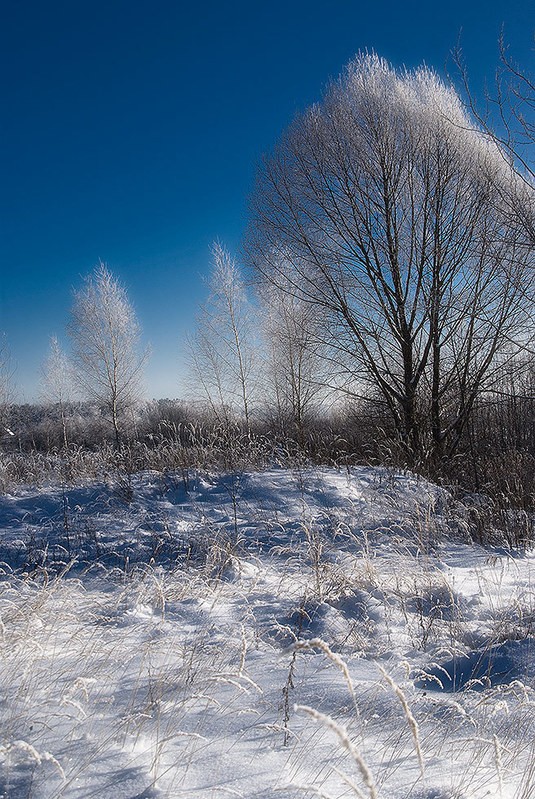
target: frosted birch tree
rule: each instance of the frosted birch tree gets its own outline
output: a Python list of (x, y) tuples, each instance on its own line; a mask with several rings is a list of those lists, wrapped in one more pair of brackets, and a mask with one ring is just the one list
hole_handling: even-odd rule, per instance
[(84, 395), (98, 402), (105, 411), (112, 426), (116, 443), (120, 445), (127, 415), (140, 401), (142, 394), (142, 372), (149, 352), (140, 347), (140, 330), (135, 313), (125, 290), (104, 264), (100, 263), (91, 275), (86, 278), (83, 288), (75, 292), (69, 330), (73, 344), (73, 362), (77, 381)]
[(50, 338), (49, 351), (43, 366), (41, 384), (41, 395), (44, 402), (56, 407), (59, 412), (62, 430), (63, 445), (66, 449), (69, 445), (68, 430), (68, 417), (69, 409), (74, 397), (73, 374), (73, 365), (61, 346), (56, 336)]
[(213, 266), (209, 281), (209, 297), (199, 313), (195, 335), (189, 342), (189, 363), (193, 381), (200, 390), (217, 419), (227, 424), (236, 416), (242, 419), (248, 432), (251, 428), (251, 402), (254, 389), (255, 352), (252, 314), (243, 279), (235, 258), (217, 241), (212, 248)]
[(13, 401), (13, 386), (12, 381), (13, 369), (8, 344), (5, 334), (0, 333), (0, 435), (5, 435), (12, 436), (13, 434), (9, 426), (10, 407)]
[(303, 443), (307, 426), (318, 412), (325, 397), (324, 375), (325, 369), (325, 352), (321, 332), (321, 321), (318, 317), (318, 309), (296, 297), (288, 288), (284, 290), (272, 284), (261, 286), (260, 292), (266, 359), (263, 383), (268, 404), (274, 406), (279, 427), (282, 432), (297, 437), (298, 442)]

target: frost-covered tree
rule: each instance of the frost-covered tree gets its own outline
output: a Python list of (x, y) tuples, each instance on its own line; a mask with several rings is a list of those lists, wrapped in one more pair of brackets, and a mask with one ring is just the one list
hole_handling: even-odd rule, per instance
[(267, 403), (274, 407), (279, 428), (302, 443), (308, 425), (317, 413), (325, 396), (324, 386), (325, 350), (322, 342), (321, 323), (317, 309), (294, 295), (287, 285), (285, 290), (273, 284), (266, 284), (259, 289), (262, 306), (263, 332), (266, 354), (263, 384)]
[(73, 375), (73, 367), (71, 361), (63, 350), (56, 336), (50, 338), (49, 351), (44, 363), (42, 371), (41, 390), (42, 399), (48, 404), (56, 407), (59, 412), (62, 429), (63, 444), (66, 449), (69, 443), (68, 436), (68, 412), (74, 396)]
[(120, 443), (127, 415), (140, 401), (142, 394), (142, 372), (148, 353), (140, 348), (140, 330), (135, 313), (125, 290), (104, 264), (100, 263), (93, 273), (86, 278), (83, 288), (75, 292), (69, 330), (73, 344), (73, 362), (77, 381), (84, 395), (98, 402), (106, 412), (113, 428), (116, 444)]
[(5, 435), (12, 435), (9, 425), (10, 408), (13, 401), (13, 386), (12, 381), (13, 371), (9, 348), (5, 334), (0, 333), (0, 436)]
[(287, 291), (290, 267), (290, 292), (301, 301), (320, 308), (325, 320), (324, 339), (331, 349), (332, 378), (356, 394), (378, 393), (391, 417), (408, 458), (415, 460), (429, 453), (437, 457), (456, 451), (477, 397), (490, 385), (497, 364), (511, 357), (533, 336), (532, 305), (533, 271), (521, 232), (508, 212), (511, 196), (525, 202), (526, 189), (493, 140), (476, 130), (457, 94), (427, 68), (398, 72), (377, 55), (359, 55), (330, 87), (322, 100), (294, 122), (260, 172), (253, 202), (248, 248), (251, 260), (263, 279)]
[(220, 243), (216, 242), (212, 247), (213, 266), (209, 281), (209, 295), (198, 316), (196, 332), (189, 344), (189, 364), (195, 386), (200, 389), (216, 418), (226, 423), (236, 416), (242, 418), (248, 431), (251, 427), (251, 399), (254, 389), (255, 348), (251, 310), (241, 272), (234, 258)]

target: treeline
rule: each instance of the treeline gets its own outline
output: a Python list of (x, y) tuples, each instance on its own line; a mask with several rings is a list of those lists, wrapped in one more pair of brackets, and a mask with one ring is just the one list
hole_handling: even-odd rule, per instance
[[(156, 469), (162, 472), (197, 468), (234, 470), (279, 465), (329, 464), (340, 467), (355, 464), (385, 465), (406, 469), (407, 461), (387, 412), (381, 402), (370, 400), (349, 400), (335, 408), (322, 407), (297, 424), (291, 416), (282, 417), (274, 407), (255, 408), (247, 426), (242, 416), (232, 418), (229, 408), (225, 421), (206, 403), (162, 399), (138, 405), (125, 423), (123, 441), (119, 448), (114, 441), (106, 411), (94, 402), (78, 402), (64, 406), (39, 404), (11, 405), (9, 433), (2, 435), (2, 466), (7, 480), (41, 482), (49, 478), (74, 480), (86, 476), (102, 477), (109, 468), (128, 471)], [(425, 457), (411, 468), (461, 493), (483, 492), (500, 506), (535, 510), (535, 364), (525, 363), (523, 372), (504, 373), (493, 392), (481, 398), (475, 407), (456, 456), (438, 461)], [(38, 458), (33, 465), (24, 466), (32, 455)], [(65, 429), (69, 442), (65, 447)]]

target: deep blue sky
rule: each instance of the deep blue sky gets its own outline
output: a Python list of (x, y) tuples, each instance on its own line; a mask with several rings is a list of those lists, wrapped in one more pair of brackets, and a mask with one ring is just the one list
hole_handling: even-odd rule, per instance
[(196, 308), (206, 292), (200, 276), (209, 271), (211, 241), (218, 237), (233, 250), (239, 248), (256, 164), (297, 112), (320, 97), (322, 88), (359, 49), (373, 49), (397, 65), (415, 66), (424, 62), (442, 72), (460, 35), (476, 92), (493, 74), (497, 58), (497, 40), (502, 24), (513, 54), (524, 64), (533, 63), (534, 3), (530, 0), (453, 0), (449, 3), (367, 0), (291, 0), (212, 2), (39, 0), (7, 0), (3, 7), (0, 53), (3, 95), (1, 106), (1, 168), (0, 331), (6, 332), (14, 363), (19, 399), (29, 401), (37, 398), (39, 373), (52, 333), (64, 340), (73, 289), (101, 258), (127, 287), (153, 354), (148, 371), (148, 397), (180, 396), (183, 336), (193, 327)]

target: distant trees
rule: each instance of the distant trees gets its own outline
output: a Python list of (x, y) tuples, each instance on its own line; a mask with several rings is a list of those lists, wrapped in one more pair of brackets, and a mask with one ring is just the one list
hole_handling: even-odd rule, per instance
[(63, 442), (64, 447), (68, 447), (69, 442), (67, 421), (70, 407), (72, 403), (74, 394), (73, 377), (73, 367), (68, 357), (62, 349), (56, 336), (51, 336), (48, 355), (43, 365), (41, 387), (42, 400), (47, 403), (57, 407), (60, 417)]
[(10, 407), (13, 401), (12, 372), (12, 367), (9, 349), (7, 340), (4, 334), (0, 333), (0, 437), (5, 434), (10, 435), (9, 418)]
[(139, 402), (142, 392), (142, 371), (148, 352), (140, 350), (140, 330), (133, 307), (130, 303), (125, 289), (113, 276), (104, 263), (100, 263), (91, 275), (87, 277), (83, 288), (75, 292), (69, 330), (73, 345), (73, 362), (76, 378), (80, 388), (87, 397), (96, 401), (107, 411), (117, 444), (121, 441), (123, 427), (128, 413)]
[(201, 393), (216, 421), (227, 425), (239, 419), (249, 434), (255, 421), (276, 426), (278, 432), (302, 442), (306, 427), (321, 404), (319, 397), (325, 390), (321, 383), (322, 365), (322, 341), (317, 337), (318, 320), (309, 305), (274, 285), (262, 285), (252, 301), (249, 296), (240, 267), (230, 253), (218, 242), (212, 247), (213, 265), (209, 280), (209, 295), (198, 316), (195, 335), (189, 342), (189, 367), (194, 391)]
[(189, 343), (189, 359), (192, 376), (196, 390), (200, 390), (216, 418), (227, 424), (236, 416), (241, 417), (249, 433), (251, 428), (251, 399), (254, 391), (255, 339), (252, 316), (242, 276), (234, 257), (217, 241), (212, 248), (213, 266), (209, 281), (209, 295), (198, 316), (196, 333)]
[(330, 348), (332, 380), (357, 395), (378, 393), (389, 414), (407, 457), (414, 462), (426, 455), (436, 459), (456, 451), (477, 398), (491, 385), (497, 365), (515, 357), (533, 336), (533, 266), (517, 219), (510, 216), (511, 203), (533, 203), (533, 188), (521, 180), (493, 140), (474, 129), (457, 94), (428, 69), (398, 72), (376, 55), (361, 55), (349, 64), (341, 78), (330, 87), (323, 100), (295, 121), (261, 171), (252, 205), (252, 223), (247, 245), (250, 258), (262, 280), (292, 295), (300, 303), (322, 313), (324, 344)]

